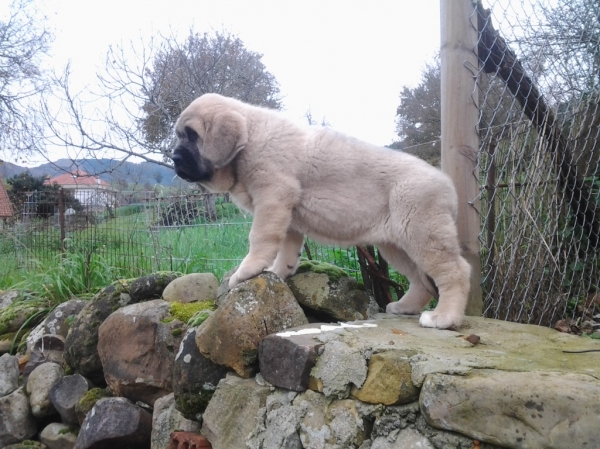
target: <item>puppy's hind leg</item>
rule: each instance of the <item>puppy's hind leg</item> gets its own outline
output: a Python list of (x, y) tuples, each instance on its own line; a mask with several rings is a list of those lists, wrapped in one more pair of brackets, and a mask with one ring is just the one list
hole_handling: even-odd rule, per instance
[(297, 268), (301, 253), (301, 249), (304, 241), (304, 235), (290, 229), (288, 229), (286, 236), (279, 250), (276, 258), (273, 264), (265, 270), (275, 273), (283, 279), (285, 279), (294, 274)]
[(447, 222), (443, 223), (439, 220), (435, 229), (421, 229), (419, 238), (415, 239), (415, 242), (427, 242), (426, 246), (415, 246), (410, 254), (417, 264), (426, 274), (432, 278), (439, 291), (439, 299), (438, 304), (434, 311), (422, 313), (420, 320), (421, 326), (426, 327), (446, 328), (458, 326), (462, 323), (470, 289), (470, 276), (471, 268), (467, 261), (461, 256), (457, 235), (456, 228), (452, 219), (449, 216)]
[(409, 280), (410, 285), (408, 290), (401, 299), (396, 302), (388, 304), (386, 308), (386, 313), (397, 314), (419, 314), (435, 294), (435, 289), (429, 282), (425, 283), (427, 280), (420, 271), (417, 265), (410, 258), (405, 251), (393, 245), (379, 245), (378, 248), (384, 258)]

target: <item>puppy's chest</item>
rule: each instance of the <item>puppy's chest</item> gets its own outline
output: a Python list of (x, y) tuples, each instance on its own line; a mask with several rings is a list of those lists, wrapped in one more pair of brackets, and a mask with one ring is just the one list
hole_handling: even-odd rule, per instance
[(239, 207), (250, 213), (254, 213), (254, 207), (253, 200), (249, 193), (248, 193), (246, 189), (240, 186), (235, 186), (239, 188), (231, 189), (230, 193), (235, 204)]

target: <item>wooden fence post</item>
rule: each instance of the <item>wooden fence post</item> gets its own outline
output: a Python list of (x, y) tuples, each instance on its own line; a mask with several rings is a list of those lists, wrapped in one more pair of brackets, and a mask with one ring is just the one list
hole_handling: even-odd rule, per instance
[(478, 34), (472, 23), (476, 23), (476, 3), (472, 0), (440, 0), (441, 26), (441, 153), (442, 170), (451, 177), (455, 185), (459, 199), (458, 220), (458, 231), (465, 258), (472, 266), (471, 287), (466, 313), (470, 315), (481, 315), (483, 307), (481, 288), (481, 264), (479, 253), (480, 216), (476, 202), (479, 194), (479, 183), (477, 177), (476, 157), (479, 146), (477, 127), (479, 113), (476, 86), (476, 77), (478, 62), (476, 50)]

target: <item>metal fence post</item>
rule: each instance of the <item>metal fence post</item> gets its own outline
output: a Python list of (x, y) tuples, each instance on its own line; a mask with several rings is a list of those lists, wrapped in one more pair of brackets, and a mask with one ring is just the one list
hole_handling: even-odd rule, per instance
[(459, 197), (458, 230), (464, 257), (472, 266), (471, 287), (466, 315), (481, 315), (483, 307), (481, 289), (481, 264), (479, 253), (480, 216), (475, 201), (479, 194), (479, 183), (476, 175), (477, 163), (476, 157), (479, 146), (477, 127), (479, 113), (478, 108), (475, 76), (478, 65), (476, 50), (477, 46), (477, 29), (471, 25), (470, 20), (476, 20), (475, 10), (476, 6), (472, 0), (440, 0), (441, 26), (441, 152), (442, 170), (453, 179)]
[(60, 246), (63, 259), (66, 256), (65, 239), (66, 238), (65, 219), (65, 210), (64, 193), (63, 188), (59, 188), (58, 193), (58, 203), (59, 215), (60, 237)]

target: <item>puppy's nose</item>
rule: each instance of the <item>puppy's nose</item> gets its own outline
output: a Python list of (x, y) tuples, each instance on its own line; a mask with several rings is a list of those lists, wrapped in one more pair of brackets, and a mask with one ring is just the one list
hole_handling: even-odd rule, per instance
[(179, 153), (173, 153), (171, 157), (172, 160), (175, 165), (182, 163), (183, 159), (182, 155)]

